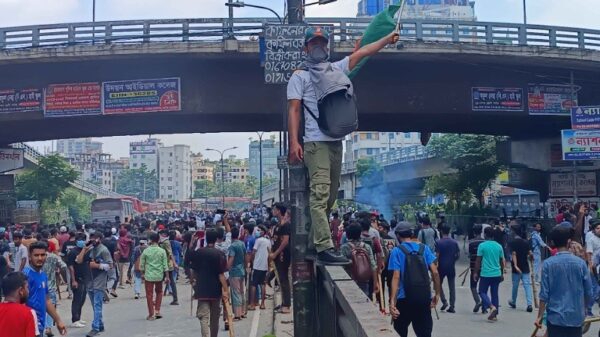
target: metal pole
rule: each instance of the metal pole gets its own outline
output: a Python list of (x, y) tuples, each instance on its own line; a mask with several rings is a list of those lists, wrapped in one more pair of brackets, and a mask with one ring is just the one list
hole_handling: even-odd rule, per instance
[(93, 0), (92, 20), (93, 24), (92, 31), (92, 35), (93, 39), (92, 40), (92, 44), (95, 44), (95, 31), (96, 13), (96, 0)]
[(304, 20), (304, 0), (287, 0), (288, 16), (288, 23), (291, 24), (299, 24), (303, 22)]
[(264, 133), (258, 133), (259, 137), (259, 204), (262, 209), (263, 197), (263, 172), (262, 151), (262, 137)]
[[(575, 159), (573, 162), (573, 206), (578, 200), (578, 188), (577, 184), (578, 182), (577, 177), (578, 173), (577, 162)], [(573, 106), (575, 106), (576, 95), (575, 91), (574, 78), (574, 74), (571, 70), (570, 74), (571, 98)]]
[(230, 4), (233, 4), (233, 0), (228, 0), (228, 36), (229, 38), (233, 38), (233, 17), (234, 13), (233, 10), (233, 6)]
[(194, 211), (193, 210), (193, 180), (192, 176), (193, 172), (192, 165), (192, 159), (190, 158), (190, 196), (190, 212)]
[(226, 208), (225, 207), (225, 197), (224, 178), (224, 165), (223, 152), (219, 152), (221, 153), (221, 167), (222, 193), (222, 209)]
[(526, 4), (526, 0), (523, 0), (523, 16), (524, 24), (527, 25), (527, 13)]

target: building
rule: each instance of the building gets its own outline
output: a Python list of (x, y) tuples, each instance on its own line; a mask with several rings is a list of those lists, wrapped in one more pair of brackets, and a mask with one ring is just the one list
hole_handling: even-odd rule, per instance
[[(277, 159), (279, 155), (280, 142), (275, 141), (274, 137), (262, 141), (262, 163), (263, 179), (270, 178), (279, 179), (279, 170), (277, 166)], [(260, 174), (260, 143), (258, 140), (250, 141), (249, 148), (249, 175), (256, 178), (258, 181)]]
[[(405, 7), (402, 14), (402, 18), (413, 19), (450, 19), (468, 21), (476, 21), (474, 10), (475, 1), (461, 0), (407, 0)], [(390, 5), (396, 5), (400, 3), (400, 0), (360, 0), (358, 3), (358, 9), (357, 16), (362, 17), (374, 16), (385, 9)]]
[(344, 162), (352, 162), (365, 157), (376, 155), (403, 147), (416, 145), (420, 145), (420, 133), (408, 132), (355, 132), (345, 138), (346, 151), (344, 155)]
[(187, 145), (173, 145), (175, 146), (161, 147), (158, 150), (159, 166), (159, 199), (163, 200), (184, 201), (190, 199), (191, 187), (191, 173), (192, 165), (190, 147)]
[(114, 190), (114, 181), (113, 162), (110, 154), (102, 153), (83, 153), (81, 154), (75, 154), (67, 158), (69, 162), (80, 174), (81, 179), (95, 184), (107, 190)]
[(83, 154), (102, 153), (102, 142), (92, 141), (92, 138), (76, 138), (72, 139), (67, 139), (57, 140), (57, 153), (64, 157), (69, 158), (75, 155)]
[(215, 164), (208, 161), (208, 160), (204, 159), (202, 153), (192, 154), (191, 157), (193, 167), (192, 172), (192, 180), (194, 181), (205, 180), (214, 181), (214, 176)]
[(112, 179), (112, 185), (110, 189), (110, 190), (117, 191), (117, 186), (119, 177), (122, 171), (128, 168), (128, 160), (126, 161), (122, 160), (125, 158), (120, 158), (119, 160), (111, 161), (105, 164), (105, 169), (111, 173)]
[(129, 148), (130, 158), (129, 168), (134, 169), (140, 169), (144, 164), (149, 171), (155, 170), (158, 174), (159, 164), (159, 148), (163, 146), (159, 139), (150, 138), (143, 141), (134, 142), (130, 142)]
[[(223, 170), (225, 177), (225, 183), (246, 183), (249, 175), (248, 159), (237, 159), (235, 155), (231, 155), (229, 158), (224, 160), (223, 165)], [(221, 163), (219, 162), (215, 168), (215, 182), (220, 184), (221, 180)]]

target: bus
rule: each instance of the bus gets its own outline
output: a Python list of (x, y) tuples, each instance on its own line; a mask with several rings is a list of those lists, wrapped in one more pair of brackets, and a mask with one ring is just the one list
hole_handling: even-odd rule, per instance
[(126, 199), (114, 198), (103, 198), (101, 199), (97, 199), (92, 202), (91, 211), (91, 218), (95, 221), (102, 223), (107, 221), (114, 222), (117, 215), (122, 223), (126, 218), (131, 219), (134, 215), (134, 206), (132, 201)]

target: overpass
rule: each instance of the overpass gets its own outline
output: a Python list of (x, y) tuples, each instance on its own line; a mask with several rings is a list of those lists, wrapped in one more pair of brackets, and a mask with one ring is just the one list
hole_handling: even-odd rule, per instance
[[(71, 183), (71, 186), (85, 193), (89, 194), (98, 198), (108, 197), (119, 198), (124, 196), (119, 194), (83, 180), (81, 178), (77, 178), (74, 182)], [(30, 146), (24, 143), (16, 143), (11, 145), (12, 147), (16, 148), (20, 148), (24, 150), (24, 155), (25, 167), (37, 166), (39, 159), (44, 156), (36, 150)]]
[[(78, 23), (22, 27), (0, 28), (0, 88), (45, 88), (50, 84), (112, 81), (151, 78), (177, 77), (181, 79), (181, 111), (83, 116), (64, 118), (47, 118), (40, 112), (0, 113), (0, 144), (74, 137), (172, 133), (282, 130), (286, 104), (284, 87), (264, 84), (263, 70), (259, 64), (259, 37), (265, 23), (273, 23), (272, 19), (244, 18), (232, 22), (236, 40), (227, 39), (229, 19), (187, 19)], [(577, 85), (580, 105), (598, 104), (600, 65), (600, 31), (550, 26), (479, 22), (408, 20), (402, 23), (403, 39), (397, 46), (385, 49), (368, 63), (354, 81), (359, 98), (361, 130), (455, 132), (506, 135), (519, 138), (531, 138), (557, 134), (559, 130), (569, 126), (569, 118), (564, 116), (530, 116), (526, 108), (522, 111), (473, 111), (471, 99), (471, 87), (511, 87), (527, 89), (529, 83), (568, 83), (572, 70)], [(333, 25), (335, 34), (333, 60), (349, 54), (369, 22), (369, 18), (307, 18), (309, 24)]]

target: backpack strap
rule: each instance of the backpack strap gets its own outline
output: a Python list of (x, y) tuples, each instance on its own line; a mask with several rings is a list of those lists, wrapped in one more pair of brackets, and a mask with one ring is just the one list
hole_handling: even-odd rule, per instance
[(407, 248), (402, 244), (401, 244), (398, 246), (401, 251), (406, 255), (408, 255), (412, 253), (410, 252), (409, 252)]
[(307, 110), (313, 119), (318, 122), (318, 118), (315, 115), (308, 107), (304, 102), (304, 100), (301, 101), (303, 107)]
[(418, 255), (424, 255), (425, 245), (423, 244), (419, 244), (419, 248)]

